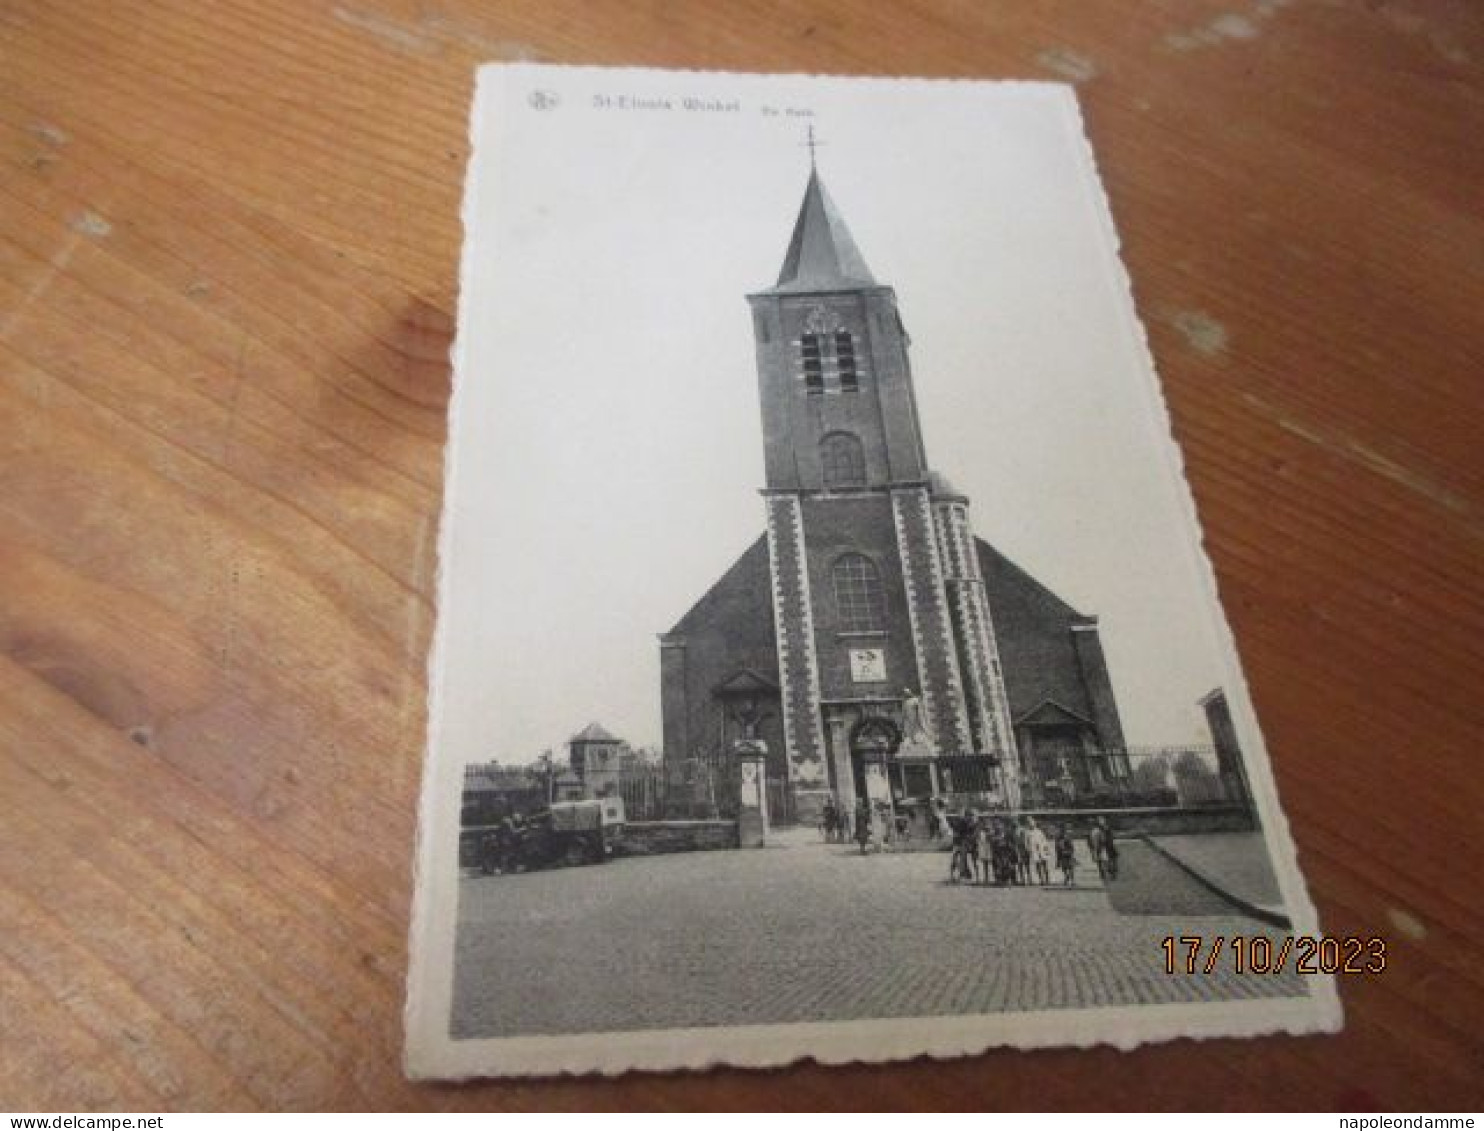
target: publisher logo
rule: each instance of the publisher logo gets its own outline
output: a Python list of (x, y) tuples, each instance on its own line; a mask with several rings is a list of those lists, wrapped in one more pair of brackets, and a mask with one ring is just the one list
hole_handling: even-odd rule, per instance
[(560, 100), (556, 93), (545, 90), (532, 90), (528, 97), (528, 103), (534, 109), (540, 111), (555, 109), (559, 104)]

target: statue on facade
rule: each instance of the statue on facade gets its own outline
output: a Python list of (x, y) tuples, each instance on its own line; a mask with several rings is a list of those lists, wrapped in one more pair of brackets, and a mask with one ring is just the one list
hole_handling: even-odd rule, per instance
[(933, 757), (933, 742), (928, 730), (920, 697), (909, 688), (904, 690), (901, 710), (903, 719), (901, 743), (897, 752), (899, 757), (910, 759), (919, 759)]
[(756, 741), (759, 737), (758, 731), (762, 722), (769, 714), (757, 699), (749, 697), (736, 704), (731, 713), (741, 732), (740, 736), (743, 741)]
[(910, 689), (904, 689), (902, 706), (903, 718), (903, 734), (905, 742), (920, 741), (927, 741), (927, 732), (920, 698)]

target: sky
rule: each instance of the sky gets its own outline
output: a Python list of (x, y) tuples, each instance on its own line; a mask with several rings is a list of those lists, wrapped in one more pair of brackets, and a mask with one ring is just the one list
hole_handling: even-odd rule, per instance
[[(478, 154), (465, 204), (466, 236), (434, 665), (436, 739), (454, 761), (528, 762), (595, 719), (636, 745), (659, 744), (658, 634), (672, 626), (764, 529), (762, 446), (750, 316), (744, 296), (776, 281), (808, 175), (807, 122), (819, 133), (818, 169), (877, 281), (895, 287), (906, 327), (929, 461), (971, 499), (975, 531), (1082, 612), (1097, 614), (1127, 739), (1135, 745), (1209, 740), (1196, 699), (1233, 678), (1234, 654), (1192, 522), (1193, 510), (1070, 90), (1053, 84), (850, 82), (707, 74), (511, 68), (483, 73), (483, 109), (472, 128)], [(685, 109), (686, 97), (735, 108)]]

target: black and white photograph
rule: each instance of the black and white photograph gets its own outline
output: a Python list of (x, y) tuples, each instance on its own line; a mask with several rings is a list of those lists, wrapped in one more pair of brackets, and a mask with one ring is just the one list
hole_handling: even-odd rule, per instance
[(425, 1077), (778, 1065), (973, 1053), (994, 1045), (1085, 1044), (1339, 1028), (1332, 964), (1304, 949), (1319, 937), (1212, 573), (1073, 91), (1062, 84), (845, 79), (502, 65), (482, 69), (475, 100), (431, 683), (408, 1003), (408, 1070)]

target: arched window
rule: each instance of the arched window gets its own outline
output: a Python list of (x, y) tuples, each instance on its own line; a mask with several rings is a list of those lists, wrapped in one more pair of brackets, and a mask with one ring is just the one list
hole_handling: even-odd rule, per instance
[(863, 486), (866, 481), (865, 461), (861, 442), (854, 434), (847, 432), (831, 432), (820, 440), (820, 452), (824, 486), (829, 487)]
[(841, 623), (841, 632), (879, 632), (885, 629), (885, 598), (879, 572), (874, 562), (862, 554), (848, 553), (835, 560), (832, 573), (834, 592)]

